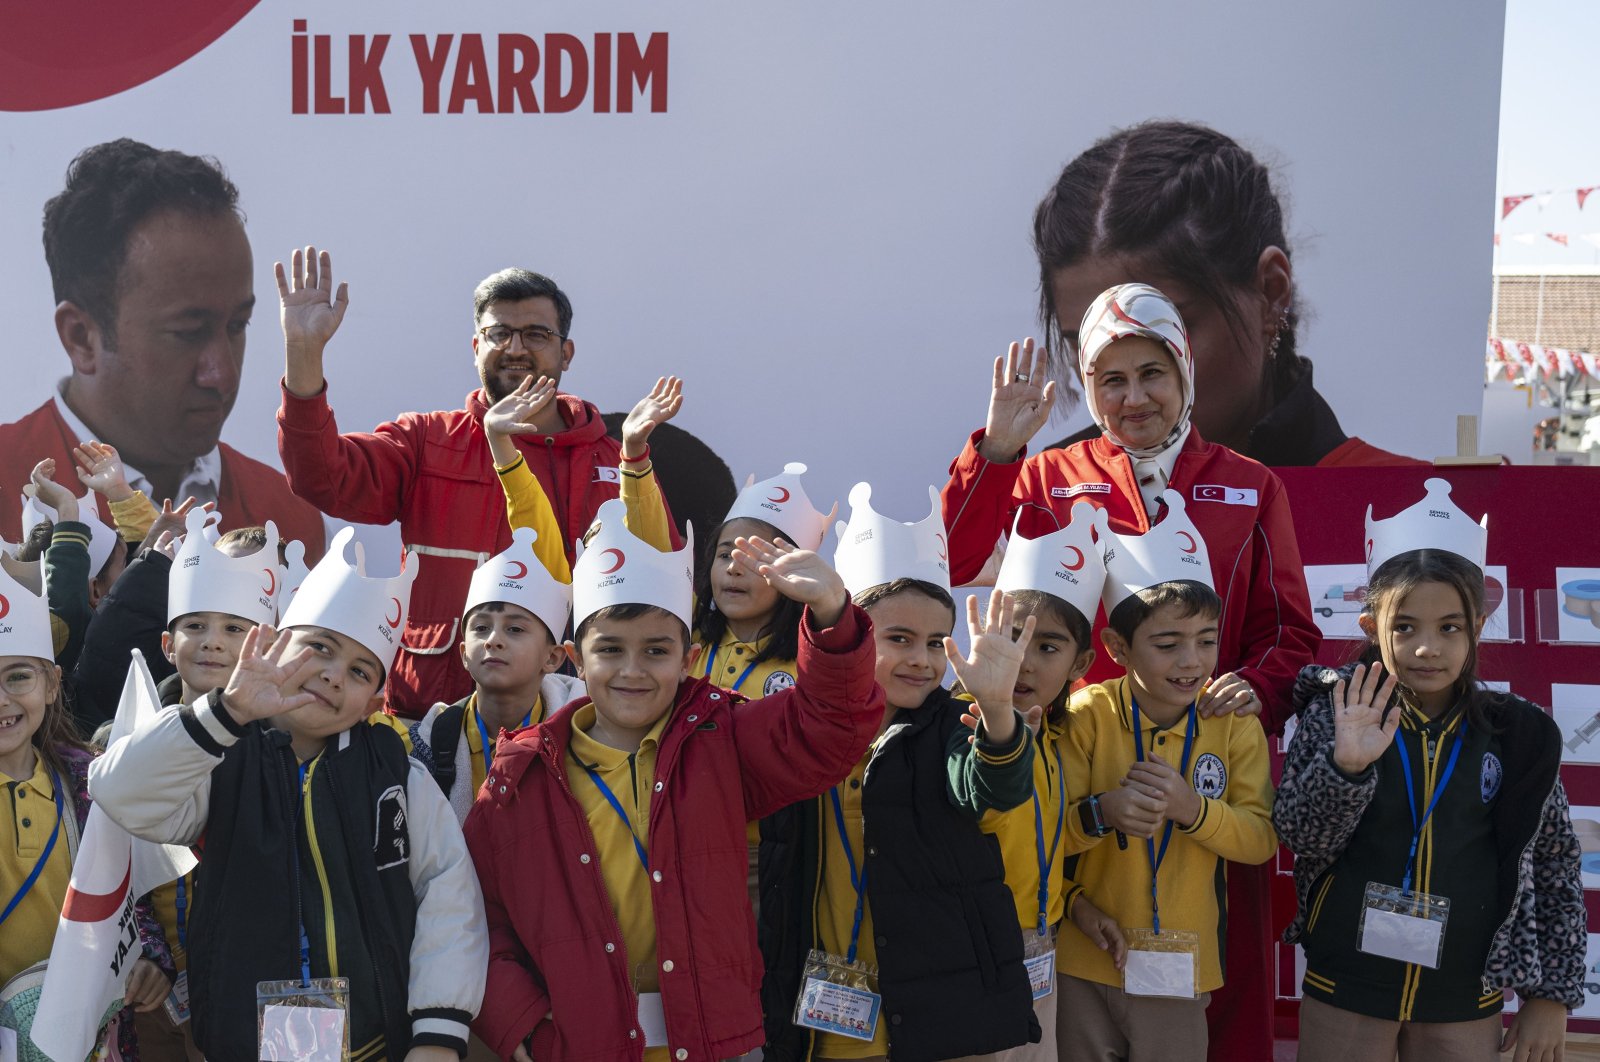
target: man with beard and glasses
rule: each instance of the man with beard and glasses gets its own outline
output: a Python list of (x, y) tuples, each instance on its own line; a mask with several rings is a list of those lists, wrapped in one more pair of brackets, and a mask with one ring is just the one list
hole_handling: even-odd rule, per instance
[[(499, 475), (517, 466), (496, 468), (482, 425), (484, 412), (528, 380), (544, 377), (557, 386), (574, 358), (570, 300), (549, 277), (518, 268), (504, 269), (480, 282), (474, 294), (473, 355), (482, 386), (467, 396), (460, 410), (405, 413), (370, 432), (340, 434), (328, 401), (322, 354), (349, 305), (345, 285), (334, 286), (328, 252), (295, 250), (288, 270), (277, 267), (287, 362), (278, 417), (280, 454), (293, 492), (335, 518), (379, 525), (399, 521), (404, 546), (421, 560), (401, 645), (388, 684), (388, 710), (408, 718), (420, 718), (432, 704), (455, 702), (473, 690), (458, 653), (460, 616), (472, 573), (484, 561), (509, 547), (512, 537)], [(514, 437), (515, 445), (547, 494), (571, 562), (575, 542), (591, 524), (601, 503), (619, 496), (623, 475), (653, 476), (644, 436), (670, 414), (644, 400), (631, 418), (644, 429), (633, 449), (609, 436), (596, 406), (559, 391), (528, 419), (531, 431)]]

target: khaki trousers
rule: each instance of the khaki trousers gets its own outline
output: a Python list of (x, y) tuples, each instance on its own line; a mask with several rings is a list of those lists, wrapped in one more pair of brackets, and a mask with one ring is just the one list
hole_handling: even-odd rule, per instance
[(1208, 1041), (1205, 1011), (1210, 993), (1188, 1000), (1129, 995), (1121, 989), (1058, 973), (1056, 1038), (1058, 1062), (1206, 1062)]
[(1311, 998), (1302, 998), (1299, 1014), (1299, 1062), (1393, 1062), (1398, 1056), (1399, 1062), (1494, 1062), (1498, 1059), (1503, 1022), (1499, 1012), (1473, 1021), (1442, 1023), (1403, 1022), (1374, 1018), (1341, 1009)]

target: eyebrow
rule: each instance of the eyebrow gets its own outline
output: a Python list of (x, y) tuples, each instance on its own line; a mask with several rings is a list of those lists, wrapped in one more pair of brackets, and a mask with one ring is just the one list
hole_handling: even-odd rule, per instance
[[(1175, 630), (1165, 631), (1152, 632), (1149, 636), (1150, 638), (1183, 637), (1186, 632)], [(1204, 628), (1194, 633), (1198, 635), (1215, 634), (1218, 632), (1218, 628), (1214, 626)]]
[[(677, 635), (664, 635), (650, 636), (643, 639), (644, 643), (649, 645), (677, 642)], [(616, 644), (625, 640), (623, 635), (595, 634), (593, 644), (603, 643)]]
[[(1441, 621), (1454, 620), (1465, 620), (1466, 616), (1464, 612), (1456, 611), (1437, 618)], [(1419, 618), (1410, 614), (1402, 613), (1397, 613), (1391, 618), (1394, 620), (1405, 620), (1417, 622)]]

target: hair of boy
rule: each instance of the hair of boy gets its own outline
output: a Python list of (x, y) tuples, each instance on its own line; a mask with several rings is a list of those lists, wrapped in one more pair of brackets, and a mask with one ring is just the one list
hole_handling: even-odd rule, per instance
[[(499, 601), (488, 601), (476, 605), (469, 609), (463, 617), (463, 626), (469, 624), (473, 616), (479, 613), (498, 614), (504, 612), (510, 603)], [(558, 636), (549, 630), (548, 626), (534, 614), (526, 609), (522, 609), (550, 638), (552, 645), (558, 644)]]
[(1019, 623), (1028, 615), (1042, 615), (1054, 620), (1063, 626), (1074, 641), (1079, 655), (1091, 648), (1092, 625), (1079, 609), (1057, 596), (1046, 591), (1034, 589), (1024, 589), (1011, 592)]
[[(707, 539), (696, 567), (695, 591), (697, 603), (693, 626), (707, 646), (719, 646), (727, 630), (727, 616), (716, 608), (712, 593), (710, 574), (728, 520), (722, 524)], [(804, 612), (804, 605), (780, 593), (771, 618), (762, 629), (769, 641), (750, 661), (755, 664), (770, 660), (791, 660), (797, 657), (799, 649), (799, 628)], [(762, 535), (770, 540), (781, 533), (773, 526), (750, 517), (739, 517), (760, 524)]]
[(69, 163), (64, 189), (44, 205), (43, 242), (56, 302), (71, 302), (89, 314), (106, 334), (108, 343), (114, 343), (119, 281), (132, 232), (149, 217), (168, 210), (203, 216), (229, 215), (243, 221), (236, 188), (215, 159), (155, 148), (126, 137), (86, 148)]
[(551, 299), (556, 308), (560, 335), (565, 338), (569, 333), (573, 314), (571, 303), (567, 296), (550, 277), (524, 269), (513, 267), (499, 271), (484, 279), (474, 290), (474, 323), (481, 322), (484, 313), (490, 305), (499, 302), (512, 302), (544, 297)]
[(1437, 549), (1417, 549), (1388, 558), (1370, 577), (1363, 602), (1362, 616), (1372, 619), (1377, 633), (1358, 652), (1359, 662), (1369, 665), (1383, 662), (1380, 642), (1386, 636), (1383, 621), (1407, 595), (1423, 583), (1434, 582), (1450, 587), (1459, 595), (1466, 616), (1464, 625), (1470, 640), (1468, 654), (1454, 688), (1456, 701), (1466, 701), (1468, 725), (1490, 733), (1495, 731), (1484, 710), (1491, 696), (1478, 681), (1479, 648), (1476, 626), (1486, 614), (1484, 575), (1476, 565), (1455, 553)]
[(267, 531), (262, 525), (236, 528), (219, 536), (214, 545), (218, 550), (235, 545), (249, 547), (241, 556), (257, 552), (266, 546), (267, 538)]
[(899, 578), (889, 582), (869, 587), (855, 594), (853, 600), (858, 607), (867, 610), (883, 601), (904, 593), (918, 593), (943, 605), (950, 610), (953, 622), (955, 615), (955, 605), (951, 594), (942, 587), (924, 580), (909, 578)]
[(578, 627), (574, 634), (574, 644), (581, 648), (584, 637), (596, 620), (623, 622), (657, 614), (674, 620), (679, 630), (683, 648), (686, 653), (692, 644), (689, 630), (677, 616), (665, 609), (652, 605), (636, 603), (623, 603), (600, 608), (586, 618)]
[[(53, 541), (54, 524), (47, 518), (30, 528), (29, 533), (18, 547), (15, 555), (17, 560), (30, 563), (41, 559)], [(119, 549), (125, 552), (130, 547), (119, 535), (113, 544), (112, 549), (99, 571), (91, 573), (90, 580), (102, 578), (119, 557)]]
[(1210, 618), (1221, 617), (1222, 600), (1213, 589), (1199, 582), (1188, 580), (1175, 580), (1160, 583), (1140, 591), (1123, 600), (1108, 616), (1108, 626), (1130, 645), (1137, 631), (1156, 611), (1173, 605), (1178, 609), (1177, 618), (1190, 618), (1198, 615)]

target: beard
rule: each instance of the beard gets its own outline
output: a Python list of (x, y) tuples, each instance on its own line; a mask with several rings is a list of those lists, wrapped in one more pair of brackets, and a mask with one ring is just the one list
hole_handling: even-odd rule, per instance
[[(537, 379), (541, 372), (536, 369), (497, 370), (490, 373), (480, 373), (480, 380), (491, 405), (503, 399), (518, 387), (524, 379)], [(559, 387), (559, 374), (554, 381)]]

